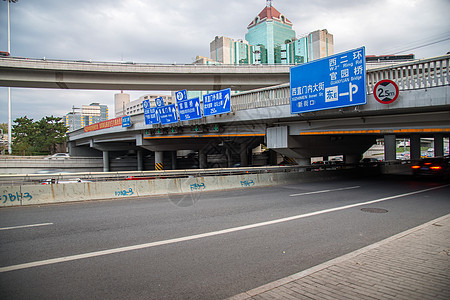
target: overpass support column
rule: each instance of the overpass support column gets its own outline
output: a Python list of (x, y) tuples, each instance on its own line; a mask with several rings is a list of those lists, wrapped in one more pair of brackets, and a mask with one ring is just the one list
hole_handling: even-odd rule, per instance
[(419, 160), (421, 157), (421, 146), (420, 135), (416, 134), (412, 134), (410, 138), (410, 156), (411, 160)]
[(205, 150), (199, 150), (198, 154), (199, 158), (199, 168), (202, 169), (206, 169), (207, 167), (207, 155)]
[(171, 154), (171, 160), (172, 166), (172, 170), (176, 170), (177, 168), (177, 151), (172, 151)]
[(248, 151), (247, 144), (243, 143), (241, 144), (240, 145), (240, 166), (243, 167), (247, 167), (248, 165)]
[(435, 157), (444, 156), (444, 138), (443, 134), (439, 133), (438, 133), (434, 135), (434, 155)]
[(384, 138), (384, 151), (385, 161), (391, 161), (396, 160), (396, 136), (394, 135), (385, 135)]
[(232, 157), (232, 153), (230, 149), (231, 148), (226, 148), (225, 152), (227, 159), (227, 167), (229, 168), (233, 166)]
[(142, 150), (137, 150), (137, 165), (138, 171), (143, 171), (144, 169), (143, 153)]
[(163, 159), (164, 156), (164, 152), (162, 151), (156, 151), (155, 154), (155, 170), (164, 170)]
[(361, 160), (362, 156), (361, 154), (348, 154), (344, 155), (344, 162), (347, 164), (356, 164)]
[(103, 172), (108, 172), (110, 171), (109, 156), (109, 151), (103, 151)]
[(269, 165), (276, 165), (278, 164), (277, 157), (278, 153), (273, 150), (269, 149), (268, 152), (269, 150)]

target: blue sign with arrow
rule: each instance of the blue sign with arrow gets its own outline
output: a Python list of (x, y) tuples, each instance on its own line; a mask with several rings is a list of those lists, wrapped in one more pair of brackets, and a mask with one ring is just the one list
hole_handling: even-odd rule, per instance
[(160, 123), (158, 114), (157, 109), (156, 107), (151, 107), (150, 104), (150, 100), (144, 100), (143, 103), (144, 110), (144, 114), (145, 124), (148, 125), (154, 124), (158, 124)]
[(226, 89), (211, 93), (203, 96), (203, 112), (204, 116), (208, 116), (227, 113), (231, 111), (231, 88)]
[(345, 52), (293, 67), (290, 70), (291, 113), (296, 114), (307, 112), (365, 104), (367, 103), (366, 80), (365, 47)]
[(171, 104), (162, 107), (158, 107), (157, 109), (161, 123), (162, 125), (174, 123), (178, 122), (178, 118), (175, 104)]
[(191, 99), (178, 102), (178, 109), (179, 113), (180, 121), (186, 121), (198, 119), (202, 118), (202, 115), (200, 105), (200, 101), (199, 97)]

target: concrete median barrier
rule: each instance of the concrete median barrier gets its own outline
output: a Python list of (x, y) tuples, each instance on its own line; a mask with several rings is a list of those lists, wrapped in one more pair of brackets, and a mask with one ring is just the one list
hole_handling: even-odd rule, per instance
[(328, 180), (354, 174), (349, 170), (342, 170), (338, 171), (304, 172), (289, 172), (231, 175), (227, 176), (214, 176), (181, 178), (138, 180), (130, 180), (95, 182), (85, 182), (43, 185), (0, 186), (1, 198), (0, 207), (32, 205), (67, 202), (112, 199), (133, 198), (137, 197), (207, 192), (212, 191), (232, 189), (241, 189), (320, 180)]

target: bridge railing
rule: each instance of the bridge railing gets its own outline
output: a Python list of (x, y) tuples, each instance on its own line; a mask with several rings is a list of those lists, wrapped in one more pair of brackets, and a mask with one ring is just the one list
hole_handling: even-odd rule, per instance
[(283, 84), (273, 87), (254, 90), (247, 92), (243, 92), (232, 96), (231, 105), (233, 111), (244, 110), (248, 109), (259, 108), (282, 105), (286, 105), (290, 103), (290, 83)]
[[(450, 85), (450, 70), (449, 66), (450, 60), (450, 55), (446, 55), (438, 57), (410, 62), (367, 70), (367, 76), (366, 80), (367, 86), (367, 93), (372, 95), (373, 89), (377, 82), (386, 79), (390, 79), (397, 83), (400, 90), (411, 90)], [(244, 92), (232, 96), (232, 111), (236, 111), (250, 109), (290, 104), (290, 84), (286, 83), (281, 85)]]
[(387, 67), (372, 69), (367, 71), (367, 89), (369, 94), (372, 93), (373, 89), (377, 82), (386, 79), (393, 80), (399, 86), (399, 90), (409, 90), (422, 89), (441, 86), (449, 85), (450, 79), (450, 68), (449, 70), (450, 55), (443, 56), (395, 65)]

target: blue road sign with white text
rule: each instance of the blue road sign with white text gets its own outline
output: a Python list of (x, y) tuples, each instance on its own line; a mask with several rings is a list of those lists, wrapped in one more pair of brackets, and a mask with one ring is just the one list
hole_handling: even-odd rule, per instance
[(122, 127), (131, 127), (131, 120), (130, 116), (123, 116), (122, 119)]
[(365, 46), (363, 47), (317, 60), (309, 63), (299, 65), (291, 68), (290, 73), (291, 114), (297, 114), (307, 112), (367, 104), (366, 82)]
[(175, 95), (177, 102), (187, 100), (187, 92), (186, 90), (183, 90), (175, 92)]
[(157, 110), (159, 115), (160, 121), (162, 125), (174, 123), (178, 122), (178, 118), (175, 104), (172, 104), (161, 107), (158, 107)]
[(150, 104), (150, 100), (144, 100), (143, 103), (144, 110), (144, 114), (145, 124), (148, 125), (154, 124), (158, 124), (160, 123), (158, 114), (157, 109), (156, 107), (151, 107)]
[(186, 121), (190, 120), (201, 119), (202, 115), (200, 105), (200, 101), (199, 97), (187, 100), (178, 102), (178, 109), (179, 113), (180, 121)]
[(208, 116), (227, 113), (231, 111), (231, 88), (226, 89), (211, 93), (203, 96), (203, 115)]
[(163, 98), (164, 97), (157, 97), (159, 98), (155, 98), (155, 100), (154, 100), (157, 107), (161, 107), (165, 105)]

